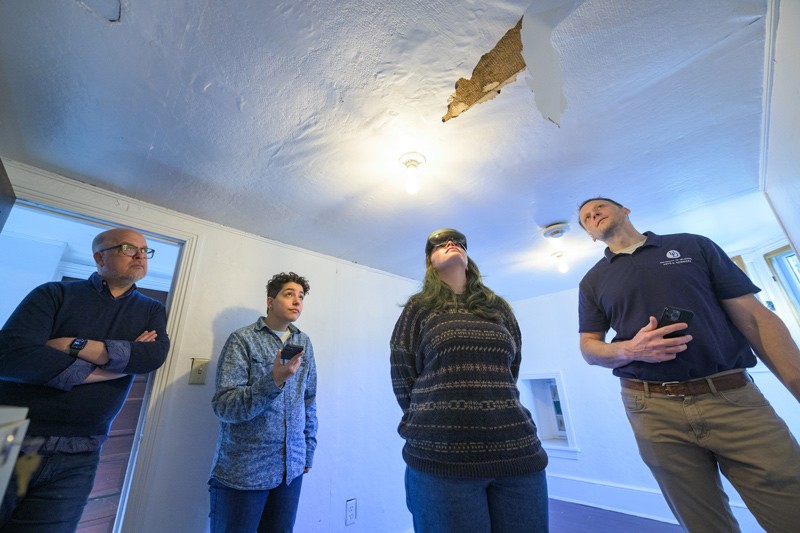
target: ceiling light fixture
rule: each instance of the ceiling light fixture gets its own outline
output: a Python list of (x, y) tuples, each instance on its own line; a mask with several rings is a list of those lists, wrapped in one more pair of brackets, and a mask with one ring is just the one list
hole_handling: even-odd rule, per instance
[(554, 223), (547, 226), (543, 229), (543, 236), (547, 238), (559, 238), (563, 236), (568, 230), (569, 232), (570, 226), (566, 223)]
[[(570, 228), (568, 224), (563, 222), (549, 224), (542, 231), (543, 237), (553, 239), (561, 238)], [(555, 262), (558, 271), (563, 274), (569, 271), (569, 265), (564, 259), (564, 252), (560, 250), (551, 254), (551, 256)]]
[(423, 154), (416, 152), (408, 152), (401, 155), (399, 159), (400, 163), (406, 168), (405, 179), (405, 185), (406, 191), (410, 194), (415, 194), (419, 189), (419, 175), (420, 171), (419, 167), (427, 161)]

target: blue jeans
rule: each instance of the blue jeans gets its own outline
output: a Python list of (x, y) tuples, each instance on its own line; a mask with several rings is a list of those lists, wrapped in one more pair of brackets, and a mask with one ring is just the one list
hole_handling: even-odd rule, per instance
[(303, 474), (288, 483), (282, 482), (279, 486), (269, 490), (239, 490), (230, 488), (213, 479), (209, 481), (210, 503), (210, 533), (248, 533), (256, 531), (260, 533), (291, 533), (294, 526), (302, 483)]
[(418, 533), (462, 533), (467, 531), (477, 533), (545, 533), (549, 531), (548, 514), (548, 499), (545, 470), (526, 475), (496, 478), (449, 478), (429, 474), (407, 467), (405, 477), (407, 505), (413, 516), (414, 531)]
[(16, 476), (12, 474), (0, 511), (0, 531), (7, 533), (27, 532), (36, 533), (59, 533), (75, 531), (92, 489), (99, 459), (100, 450), (91, 452), (71, 454), (59, 453), (42, 457), (42, 461), (31, 477), (26, 495), (20, 499), (16, 495), (17, 483)]

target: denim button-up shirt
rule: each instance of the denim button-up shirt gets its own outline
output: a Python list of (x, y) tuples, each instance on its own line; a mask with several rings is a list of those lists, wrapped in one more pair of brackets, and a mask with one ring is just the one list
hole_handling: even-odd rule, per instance
[(292, 324), (288, 325), (291, 333), (286, 342), (303, 345), (305, 351), (299, 371), (278, 388), (273, 379), (272, 371), (276, 353), (284, 344), (266, 325), (262, 316), (256, 323), (239, 329), (231, 334), (222, 351), (218, 364), (215, 393), (212, 399), (213, 410), (220, 420), (218, 440), (211, 477), (226, 486), (241, 490), (267, 490), (278, 486), (285, 478), (288, 482), (303, 474), (304, 468), (311, 467), (316, 446), (317, 419), (316, 414), (316, 370), (313, 349), (309, 337)]

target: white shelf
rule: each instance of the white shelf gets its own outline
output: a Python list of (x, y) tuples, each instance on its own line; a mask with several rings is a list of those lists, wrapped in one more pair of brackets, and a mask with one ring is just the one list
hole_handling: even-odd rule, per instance
[(572, 425), (563, 378), (558, 370), (548, 372), (537, 372), (521, 374), (518, 383), (521, 403), (531, 412), (537, 426), (538, 434), (543, 446), (551, 457), (577, 459), (579, 451)]

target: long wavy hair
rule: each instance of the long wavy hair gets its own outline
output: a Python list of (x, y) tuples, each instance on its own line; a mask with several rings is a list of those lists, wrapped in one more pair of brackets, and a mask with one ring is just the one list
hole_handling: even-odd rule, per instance
[[(467, 280), (465, 292), (466, 299), (465, 304), (468, 311), (478, 316), (495, 322), (500, 320), (504, 312), (509, 312), (511, 308), (507, 301), (483, 284), (482, 277), (476, 264), (471, 258), (467, 257)], [(458, 301), (458, 296), (441, 278), (436, 270), (432, 265), (429, 255), (426, 259), (426, 270), (421, 291), (411, 296), (406, 305), (413, 302), (425, 308), (436, 310), (443, 310), (456, 305)]]

